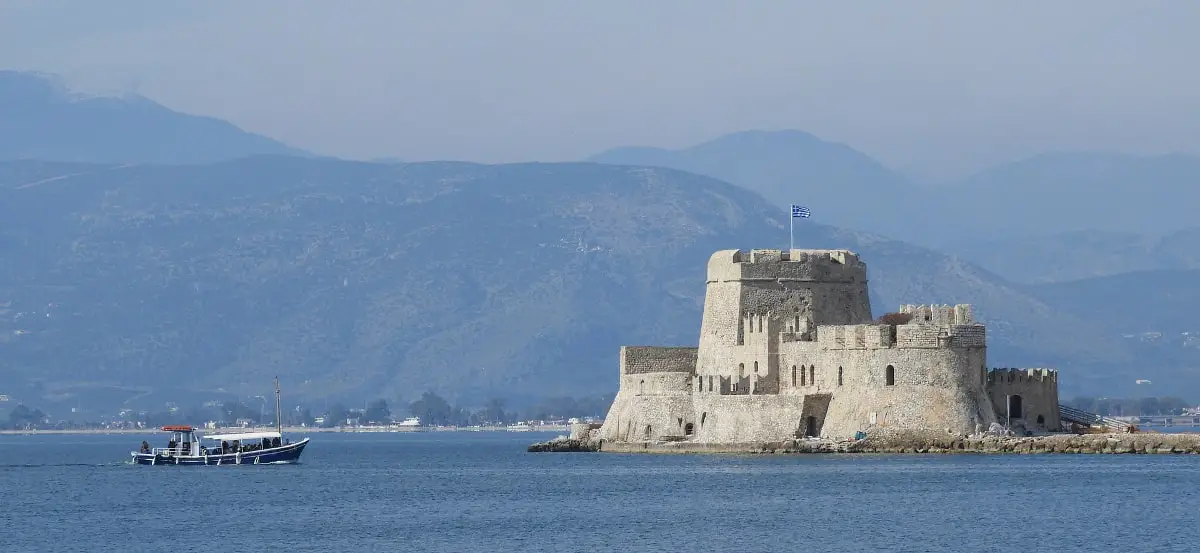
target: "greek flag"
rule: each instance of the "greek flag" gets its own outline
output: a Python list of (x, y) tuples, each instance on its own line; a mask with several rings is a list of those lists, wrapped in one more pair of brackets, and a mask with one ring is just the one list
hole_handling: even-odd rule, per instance
[(791, 206), (791, 213), (793, 218), (810, 218), (811, 214), (810, 210), (806, 207), (793, 204)]

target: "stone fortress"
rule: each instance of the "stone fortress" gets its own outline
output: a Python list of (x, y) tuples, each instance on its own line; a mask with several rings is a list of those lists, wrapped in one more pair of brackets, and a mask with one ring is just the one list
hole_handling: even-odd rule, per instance
[(958, 435), (976, 434), (998, 423), (1021, 431), (1061, 431), (1056, 371), (1044, 369), (988, 369), (985, 326), (975, 320), (970, 306), (903, 305), (899, 315), (876, 322), (871, 316), (866, 265), (850, 250), (792, 250), (717, 251), (709, 260), (699, 347), (621, 347), (619, 391), (602, 426), (589, 433), (601, 446), (656, 442), (690, 442), (699, 448), (770, 442), (808, 437), (835, 439), (854, 438), (871, 429), (929, 430)]

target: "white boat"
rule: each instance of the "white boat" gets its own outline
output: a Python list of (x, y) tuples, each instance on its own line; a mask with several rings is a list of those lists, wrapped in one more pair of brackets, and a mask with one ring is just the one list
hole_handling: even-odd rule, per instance
[(408, 417), (403, 421), (395, 424), (396, 426), (403, 427), (419, 427), (421, 426), (419, 417)]
[[(309, 440), (305, 438), (294, 444), (284, 438), (282, 433), (279, 384), (276, 377), (276, 431), (265, 431), (199, 436), (196, 429), (187, 425), (171, 425), (162, 427), (163, 431), (173, 434), (166, 448), (151, 448), (147, 441), (143, 441), (140, 451), (131, 452), (133, 462), (140, 465), (225, 465), (297, 463)], [(201, 439), (211, 440), (212, 446), (202, 445)]]

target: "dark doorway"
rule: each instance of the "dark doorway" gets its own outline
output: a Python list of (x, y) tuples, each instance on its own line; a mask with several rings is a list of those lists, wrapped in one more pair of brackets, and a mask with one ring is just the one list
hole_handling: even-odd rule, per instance
[(817, 437), (819, 431), (817, 425), (817, 417), (809, 415), (804, 420), (804, 437)]
[(1023, 419), (1023, 413), (1022, 396), (1018, 395), (1010, 395), (1008, 402), (1008, 417), (1011, 419)]
[(1036, 419), (1036, 423), (1039, 425), (1043, 425), (1045, 424), (1045, 420), (1043, 415), (1038, 415)]
[(694, 430), (694, 428), (693, 423), (687, 423), (684, 427), (684, 433), (689, 436), (693, 434)]

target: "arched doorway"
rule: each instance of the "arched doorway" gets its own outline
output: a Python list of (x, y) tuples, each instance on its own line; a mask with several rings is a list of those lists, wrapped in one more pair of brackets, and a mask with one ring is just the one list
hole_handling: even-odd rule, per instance
[(1011, 419), (1023, 419), (1023, 400), (1022, 396), (1014, 394), (1008, 396), (1008, 417)]
[(895, 369), (893, 365), (887, 365), (885, 372), (885, 381), (887, 386), (893, 386), (895, 383)]
[(804, 429), (804, 437), (817, 437), (818, 433), (817, 422), (816, 416), (806, 416), (803, 423)]
[(694, 427), (693, 423), (688, 423), (684, 425), (684, 433), (689, 436), (693, 434), (694, 432)]

